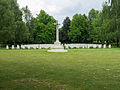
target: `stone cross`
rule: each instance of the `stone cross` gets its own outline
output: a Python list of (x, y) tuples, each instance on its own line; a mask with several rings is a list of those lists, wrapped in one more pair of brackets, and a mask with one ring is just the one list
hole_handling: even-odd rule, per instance
[(55, 24), (56, 26), (56, 42), (59, 42), (59, 32), (58, 28), (60, 24), (58, 24), (58, 20), (57, 19)]
[(59, 32), (58, 28), (60, 24), (59, 25), (57, 19), (56, 22), (54, 25), (56, 25), (56, 42), (54, 42), (54, 45), (51, 50), (48, 50), (48, 52), (69, 52), (66, 50), (64, 50), (64, 48), (60, 41), (59, 40)]

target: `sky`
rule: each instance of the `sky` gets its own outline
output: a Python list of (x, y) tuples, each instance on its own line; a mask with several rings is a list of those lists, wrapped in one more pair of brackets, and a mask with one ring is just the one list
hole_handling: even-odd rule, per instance
[(45, 10), (46, 12), (47, 13), (52, 16), (57, 20), (58, 20), (61, 25), (66, 16), (70, 17), (71, 20), (74, 14), (75, 15), (76, 13), (80, 14), (84, 14), (88, 15), (89, 11), (93, 8), (97, 10), (102, 10), (102, 6), (103, 4), (106, 0), (18, 0), (18, 5), (19, 3), (20, 8), (25, 7), (27, 5), (30, 10), (35, 18), (37, 15), (38, 13), (39, 15), (40, 10)]

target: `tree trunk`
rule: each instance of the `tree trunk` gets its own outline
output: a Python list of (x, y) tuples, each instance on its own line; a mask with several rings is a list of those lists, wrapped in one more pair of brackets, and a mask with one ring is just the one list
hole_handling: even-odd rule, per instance
[(118, 47), (120, 47), (120, 39), (119, 37), (119, 42)]
[(117, 37), (117, 47), (119, 47), (119, 43), (120, 41)]

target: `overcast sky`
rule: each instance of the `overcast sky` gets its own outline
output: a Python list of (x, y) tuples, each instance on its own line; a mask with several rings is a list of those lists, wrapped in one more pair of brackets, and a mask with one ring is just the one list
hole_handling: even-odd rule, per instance
[(40, 10), (45, 10), (48, 14), (52, 16), (53, 16), (57, 21), (58, 19), (61, 24), (63, 20), (66, 16), (69, 16), (72, 20), (72, 16), (77, 13), (85, 14), (84, 13), (87, 15), (89, 11), (93, 8), (98, 10), (102, 10), (103, 1), (104, 2), (107, 0), (18, 0), (18, 2), (20, 6), (20, 8), (25, 7), (27, 4), (29, 8), (34, 16), (36, 16), (36, 14), (39, 14)]

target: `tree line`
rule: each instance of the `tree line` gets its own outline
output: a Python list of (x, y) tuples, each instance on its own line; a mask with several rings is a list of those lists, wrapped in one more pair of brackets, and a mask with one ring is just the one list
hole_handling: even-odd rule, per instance
[[(43, 10), (42, 9), (35, 19), (35, 16), (34, 18), (28, 7), (29, 6), (23, 7), (21, 10), (19, 7), (17, 0), (0, 0), (0, 44), (29, 44), (36, 43), (47, 44), (54, 43), (55, 41), (55, 31), (56, 29), (54, 24), (56, 21), (54, 17), (48, 14)], [(75, 14), (72, 19), (71, 21), (69, 17), (67, 17), (64, 19), (62, 27), (59, 29), (60, 33), (60, 41), (63, 43), (100, 43), (104, 44), (105, 43), (109, 44), (113, 44), (117, 46), (118, 48), (120, 45), (120, 1), (118, 0), (109, 0), (109, 2), (106, 2), (104, 3), (102, 11), (100, 11), (93, 9), (90, 10), (88, 16), (84, 14)]]

